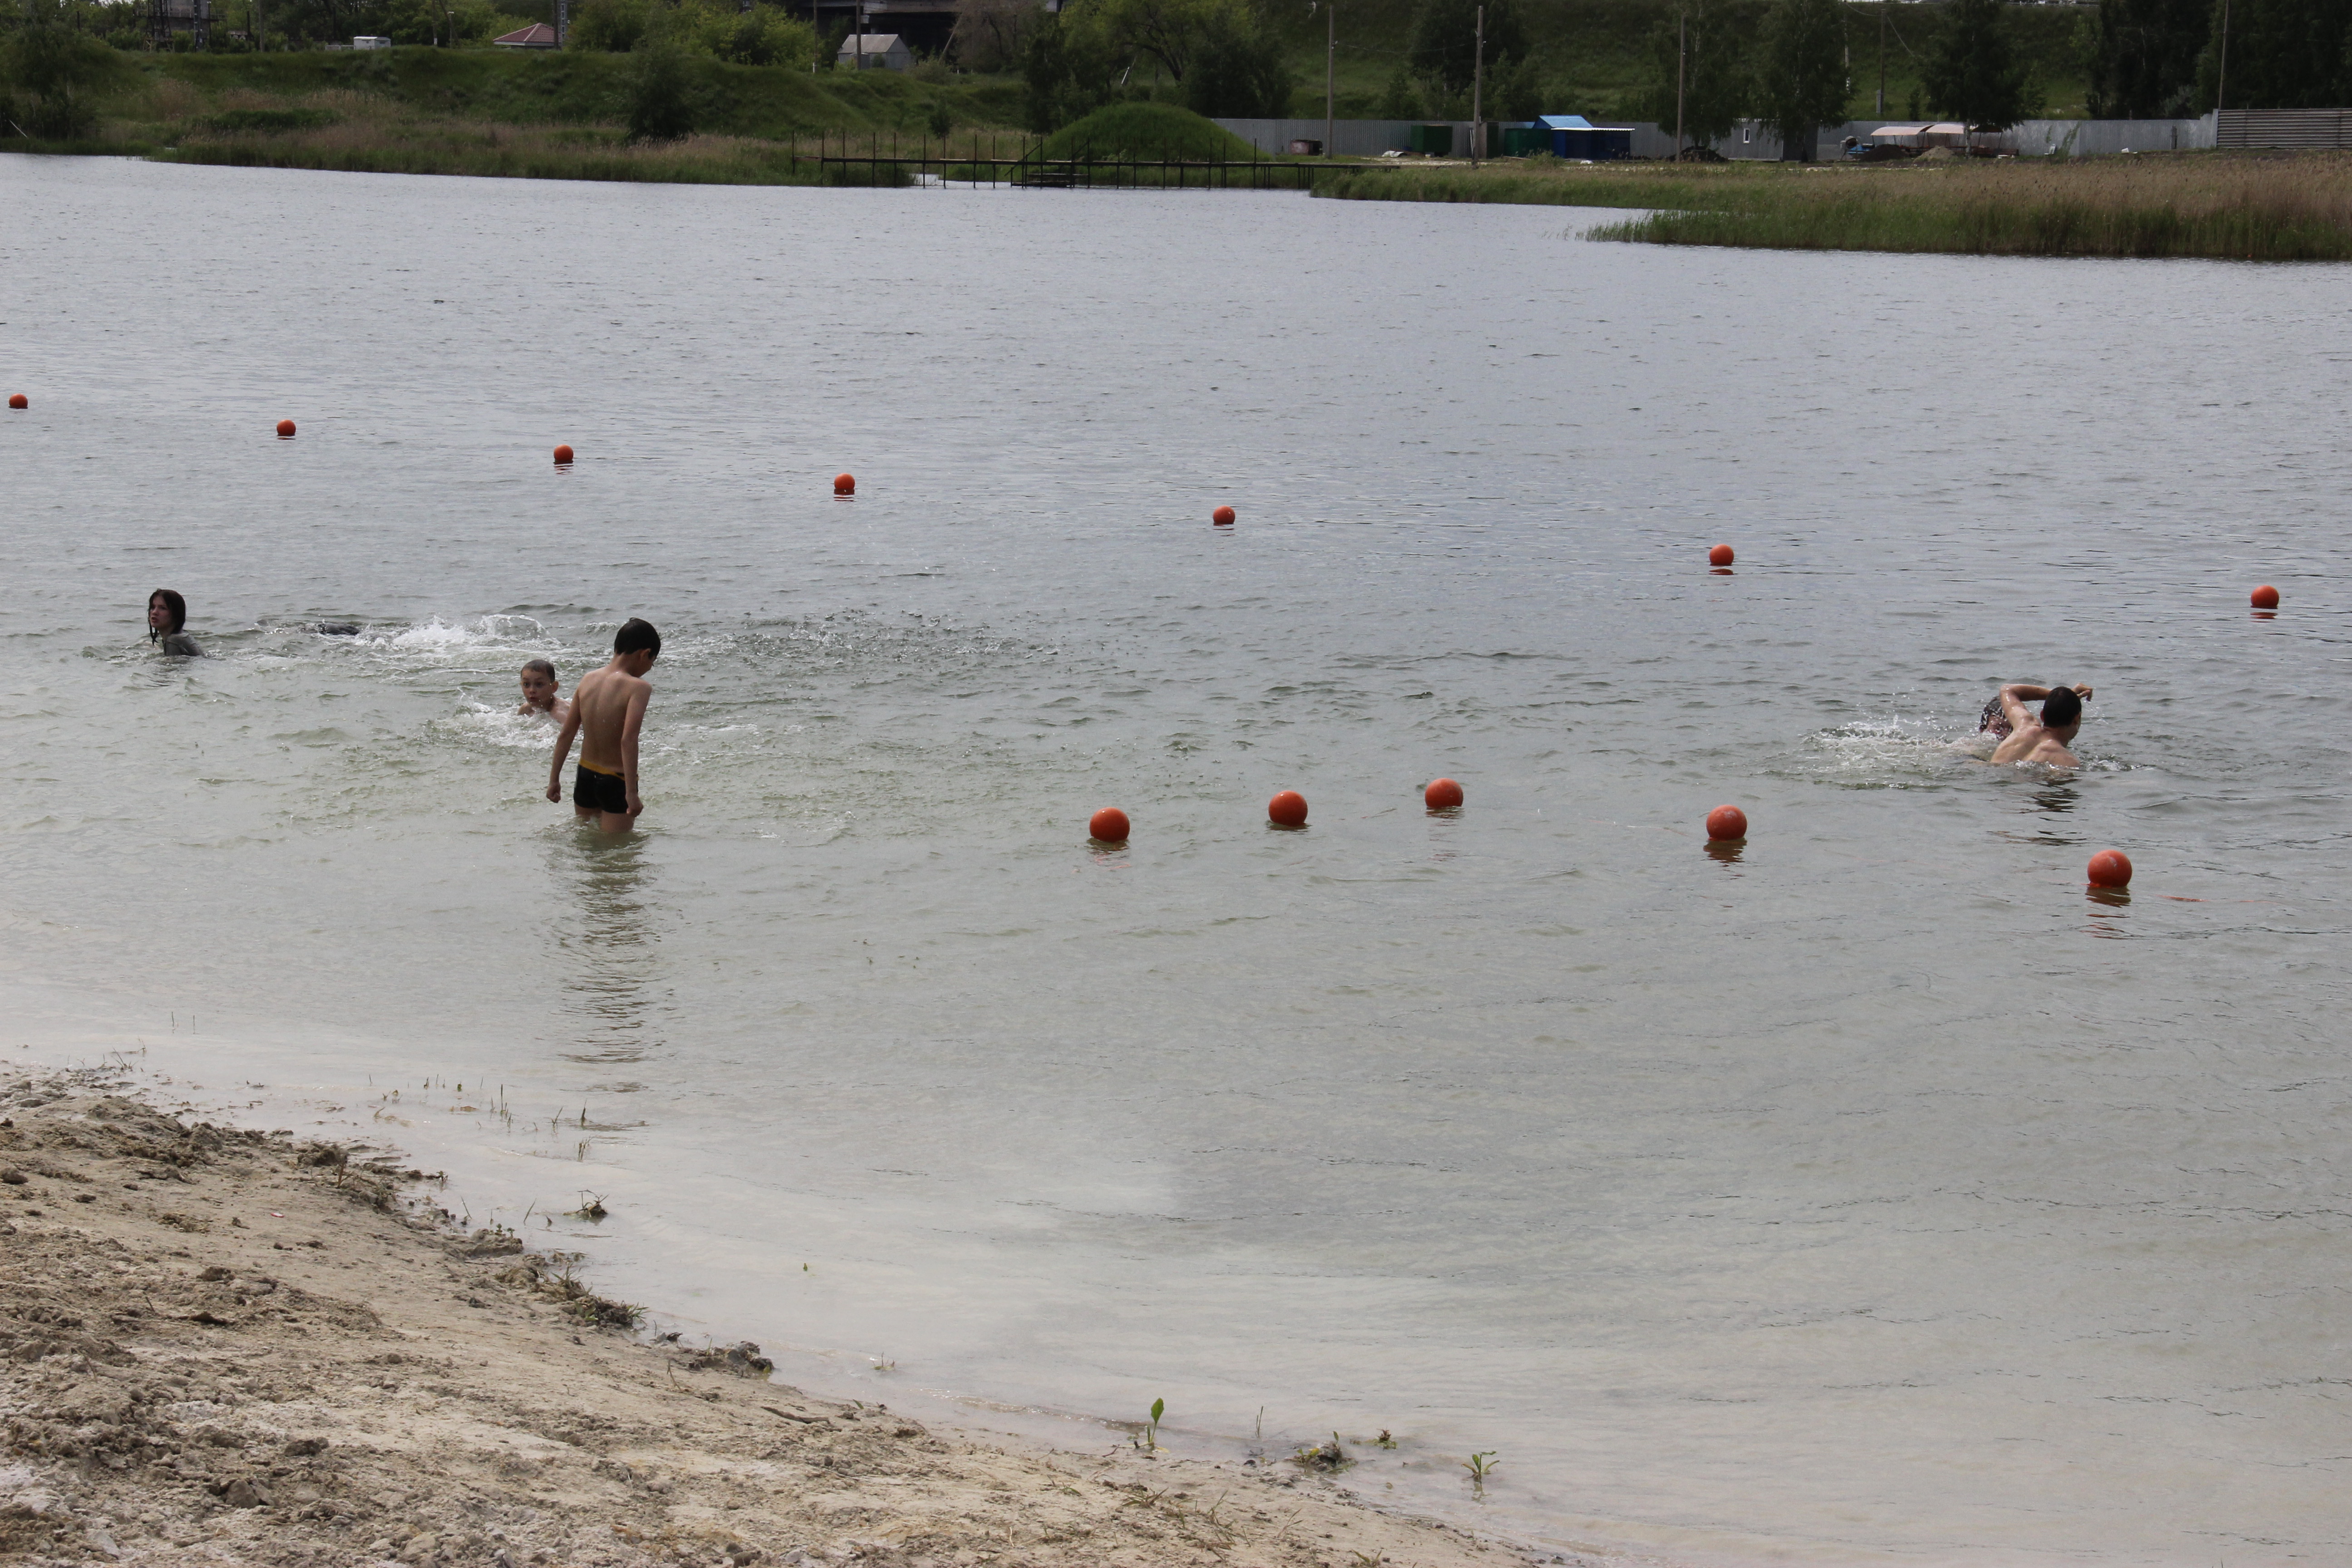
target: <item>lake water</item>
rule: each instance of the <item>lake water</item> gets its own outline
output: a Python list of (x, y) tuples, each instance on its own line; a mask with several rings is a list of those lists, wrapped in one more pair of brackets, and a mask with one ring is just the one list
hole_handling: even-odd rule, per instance
[[(760, 1340), (800, 1382), (1125, 1420), (1160, 1396), (1188, 1452), (1397, 1436), (1349, 1475), (1359, 1488), (1547, 1543), (1607, 1543), (1686, 1562), (2261, 1564), (2352, 1558), (2352, 1165), (2347, 1165), (2346, 446), (2352, 349), (2342, 268), (1723, 253), (1583, 243), (1586, 211), (1325, 203), (1290, 195), (716, 189), (331, 175), (0, 158), (0, 379), (33, 406), (0, 419), (7, 1040), (20, 1062), (128, 1048), (196, 1099), (287, 1126), (365, 1127), (454, 1175), (448, 1203), (589, 1252), (602, 1281), (695, 1331)], [(641, 834), (602, 843), (541, 798), (548, 731), (511, 714), (520, 661), (550, 656), (570, 687), (633, 613), (661, 626)], [(2003, 679), (2095, 684), (2076, 777), (1989, 769), (1955, 746)], [(185, 593), (207, 660), (151, 655), (140, 617), (152, 587)], [(2088, 897), (2084, 861), (2114, 846), (2138, 866), (2127, 900)], [(1732, 801), (1754, 825), (1738, 859), (1708, 855), (1701, 818)], [(1115, 803), (1136, 823), (1124, 852), (1088, 847), (1087, 814)], [(1312, 802), (1306, 832), (1269, 829), (1264, 802), (1287, 786)], [(1458, 816), (1425, 815), (1419, 786), (1442, 773), (1467, 787)], [(1483, 1504), (1458, 1461), (1500, 1454)]]

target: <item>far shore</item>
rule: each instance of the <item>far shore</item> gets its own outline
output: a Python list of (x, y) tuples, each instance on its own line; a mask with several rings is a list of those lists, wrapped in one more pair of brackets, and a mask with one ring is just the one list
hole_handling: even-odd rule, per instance
[(636, 1308), (599, 1296), (572, 1255), (531, 1253), (509, 1231), (462, 1232), (432, 1203), (430, 1179), (348, 1147), (183, 1121), (131, 1094), (120, 1075), (92, 1070), (16, 1078), (0, 1097), (0, 1561), (134, 1564), (597, 1564), (1059, 1565), (1453, 1568), (1536, 1562), (1607, 1568), (1622, 1560), (1601, 1551), (1531, 1552), (1358, 1503), (1309, 1467), (1181, 1460), (1119, 1444), (1095, 1453), (1025, 1451), (933, 1430), (885, 1405), (818, 1398), (777, 1382), (757, 1344), (692, 1345), (642, 1331)]

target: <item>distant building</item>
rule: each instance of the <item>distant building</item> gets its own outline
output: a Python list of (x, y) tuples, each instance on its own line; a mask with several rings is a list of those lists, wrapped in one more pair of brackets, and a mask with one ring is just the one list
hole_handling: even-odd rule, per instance
[(200, 51), (208, 47), (213, 16), (210, 0), (151, 0), (149, 10), (149, 31), (152, 41), (158, 48), (169, 48), (173, 32), (186, 31), (192, 35), (194, 47)]
[(1631, 157), (1632, 128), (1595, 126), (1581, 115), (1540, 115), (1531, 126), (1543, 144), (1534, 150), (1549, 152), (1557, 158), (1600, 162)]
[(911, 52), (900, 35), (894, 34), (851, 34), (845, 37), (837, 56), (837, 64), (862, 68), (877, 68), (898, 71), (910, 70), (914, 63)]
[(520, 48), (550, 49), (560, 47), (560, 40), (554, 27), (546, 24), (534, 24), (524, 28), (499, 37), (493, 40), (495, 46)]

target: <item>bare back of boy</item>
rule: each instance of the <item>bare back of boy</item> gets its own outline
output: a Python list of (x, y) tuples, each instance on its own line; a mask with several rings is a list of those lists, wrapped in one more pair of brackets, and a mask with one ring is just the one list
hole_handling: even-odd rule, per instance
[(639, 735), (653, 688), (642, 676), (655, 659), (653, 651), (615, 652), (610, 663), (579, 680), (557, 742), (546, 794), (551, 802), (562, 799), (562, 771), (576, 732), (581, 742), (581, 756), (573, 790), (574, 811), (583, 819), (593, 816), (605, 831), (620, 831), (632, 826), (643, 809), (639, 785)]

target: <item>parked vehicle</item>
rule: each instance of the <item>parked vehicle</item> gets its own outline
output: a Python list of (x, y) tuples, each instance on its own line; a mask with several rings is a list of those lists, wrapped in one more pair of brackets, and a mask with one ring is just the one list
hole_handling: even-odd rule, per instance
[(1858, 162), (1898, 161), (1917, 158), (1924, 149), (1888, 142), (1859, 140), (1849, 136), (1843, 142), (1843, 156), (1849, 160)]

